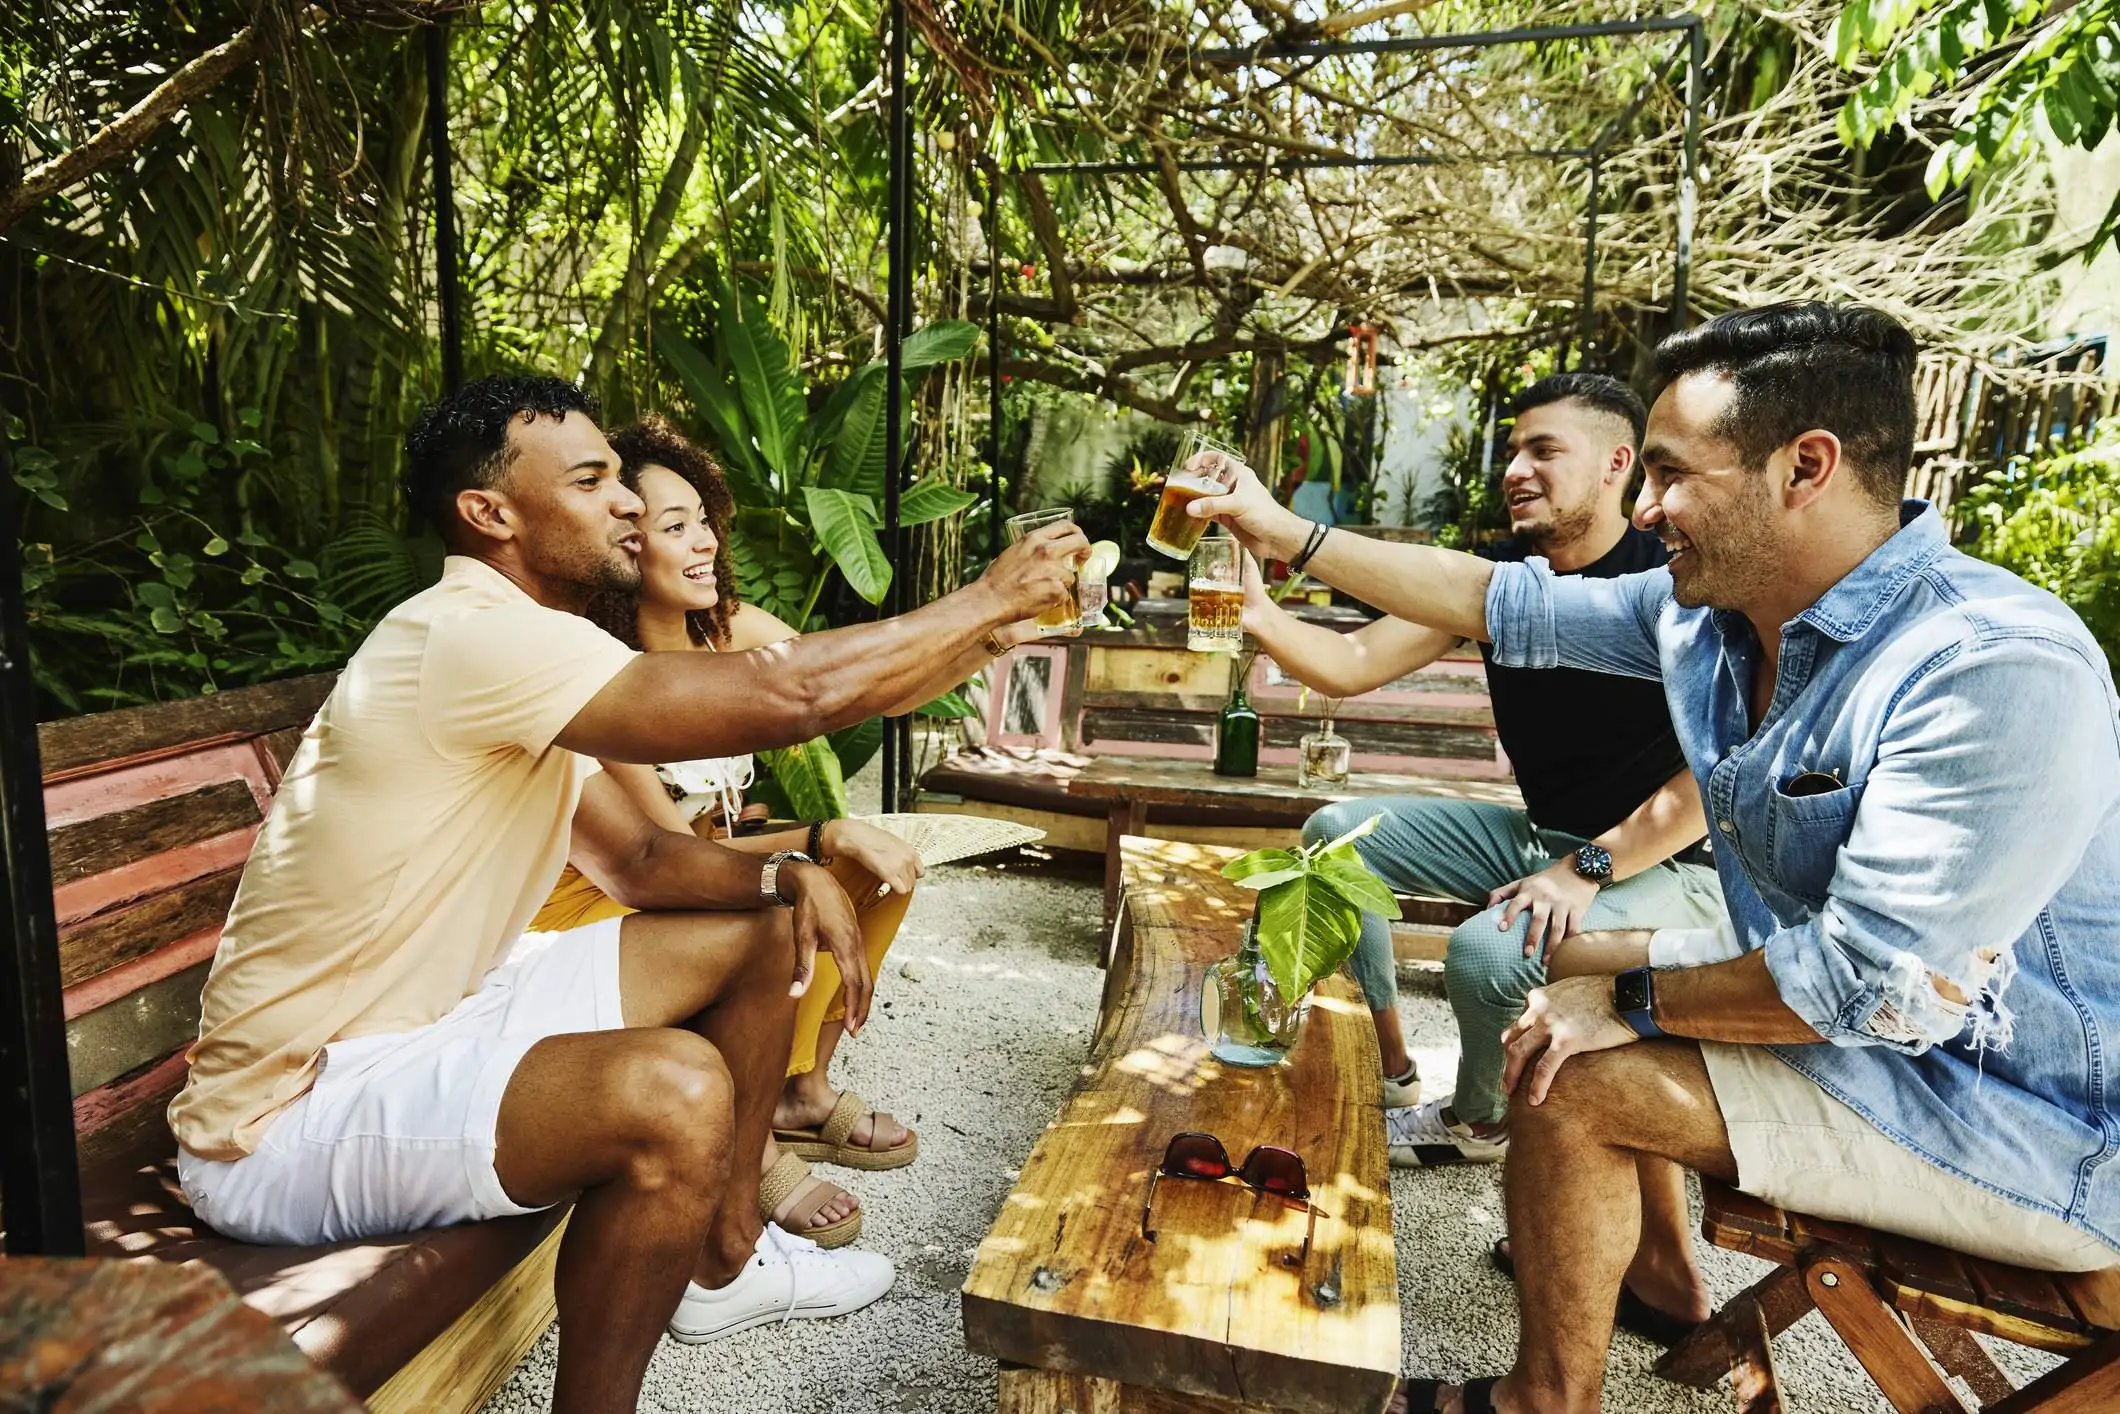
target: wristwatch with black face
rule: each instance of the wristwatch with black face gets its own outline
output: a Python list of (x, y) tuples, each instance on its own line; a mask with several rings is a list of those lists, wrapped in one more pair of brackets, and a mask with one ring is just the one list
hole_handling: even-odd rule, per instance
[(798, 850), (779, 850), (766, 856), (760, 883), (760, 893), (763, 901), (790, 907), (795, 900), (784, 896), (780, 882), (780, 873), (783, 865), (790, 862), (809, 864), (816, 862), (808, 855)]
[(1667, 1034), (1653, 1018), (1654, 995), (1653, 970), (1648, 967), (1638, 967), (1615, 975), (1613, 986), (1613, 1005), (1622, 1020), (1642, 1039), (1664, 1038)]
[(1579, 876), (1602, 886), (1611, 881), (1613, 871), (1612, 858), (1608, 850), (1594, 843), (1584, 843), (1573, 855), (1574, 867)]

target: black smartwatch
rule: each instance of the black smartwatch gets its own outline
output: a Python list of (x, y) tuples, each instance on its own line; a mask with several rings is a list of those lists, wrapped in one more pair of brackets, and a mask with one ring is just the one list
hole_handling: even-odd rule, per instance
[(1613, 980), (1613, 1005), (1621, 1019), (1642, 1039), (1659, 1039), (1669, 1035), (1655, 1021), (1653, 1015), (1654, 994), (1653, 969), (1645, 966), (1618, 973)]
[(1601, 886), (1612, 881), (1613, 870), (1612, 857), (1607, 849), (1594, 843), (1585, 842), (1573, 855), (1573, 866), (1579, 876)]

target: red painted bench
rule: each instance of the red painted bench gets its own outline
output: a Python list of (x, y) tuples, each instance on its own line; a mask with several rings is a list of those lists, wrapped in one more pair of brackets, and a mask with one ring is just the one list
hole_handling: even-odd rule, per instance
[(550, 1270), (563, 1217), (558, 1212), (364, 1242), (290, 1248), (243, 1245), (214, 1233), (185, 1208), (174, 1179), (175, 1148), (163, 1111), (181, 1085), (200, 1014), (200, 993), (250, 846), (304, 728), (332, 686), (326, 674), (188, 700), (45, 723), (39, 736), (89, 1254), (203, 1264), (219, 1270), (247, 1303), (276, 1319), (304, 1352), (377, 1410), (475, 1410), (552, 1320)]

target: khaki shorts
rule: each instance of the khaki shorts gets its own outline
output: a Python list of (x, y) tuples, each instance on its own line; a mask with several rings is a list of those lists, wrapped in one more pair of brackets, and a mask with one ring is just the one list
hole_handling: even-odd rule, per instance
[[(2089, 1271), (2120, 1265), (2120, 1253), (2088, 1233), (1947, 1173), (1895, 1141), (1765, 1047), (1701, 1041), (1700, 1048), (1737, 1164), (1739, 1189), (1794, 1212), (1847, 1222), (1932, 1243), (1971, 1256), (2048, 1271)], [(1652, 940), (1651, 959), (1659, 965), (1698, 965), (1717, 960), (1712, 930), (1665, 930)]]

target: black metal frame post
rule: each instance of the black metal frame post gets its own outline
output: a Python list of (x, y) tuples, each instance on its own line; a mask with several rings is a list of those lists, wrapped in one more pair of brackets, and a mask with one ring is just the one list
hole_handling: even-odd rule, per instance
[(1674, 271), (1673, 314), (1674, 329), (1688, 328), (1691, 322), (1689, 301), (1698, 201), (1698, 155), (1700, 120), (1705, 86), (1705, 32), (1697, 21), (1687, 35), (1686, 110)]
[(427, 100), (427, 127), (435, 209), (435, 259), (444, 388), (452, 394), (461, 386), (463, 371), (463, 340), (459, 309), (460, 257), (453, 205), (453, 158), (448, 131), (448, 44), (445, 19), (437, 18), (429, 24), (425, 37)]
[[(903, 0), (892, 0), (889, 57), (889, 183), (887, 220), (886, 391), (886, 457), (883, 520), (885, 551), (892, 573), (881, 614), (895, 618), (904, 600), (905, 558), (900, 505), (905, 455), (902, 344), (910, 320), (911, 290), (910, 229), (912, 152), (906, 75), (907, 19)], [(883, 807), (887, 813), (904, 809), (911, 764), (911, 715), (886, 719), (882, 745)]]
[(1000, 241), (1002, 188), (999, 165), (990, 159), (987, 165), (989, 293), (988, 324), (989, 402), (991, 460), (990, 471), (990, 549), (997, 555), (1002, 547), (1005, 519), (1002, 478), (1003, 435), (1005, 428), (1002, 386), (1001, 298), (1002, 286)]
[(18, 500), (6, 451), (0, 447), (0, 520), (8, 529), (0, 544), (0, 728), (0, 877), (0, 903), (8, 915), (4, 958), (0, 958), (0, 1204), (5, 1204), (5, 1251), (17, 1255), (79, 1256), (85, 1250), (60, 966), (43, 801), (36, 693), (30, 665), (21, 572)]
[(1600, 195), (1601, 152), (1593, 149), (1589, 161), (1589, 174), (1585, 208), (1584, 261), (1583, 287), (1579, 312), (1579, 352), (1573, 364), (1580, 370), (1594, 345), (1596, 326), (1595, 306), (1596, 286), (1596, 242)]

